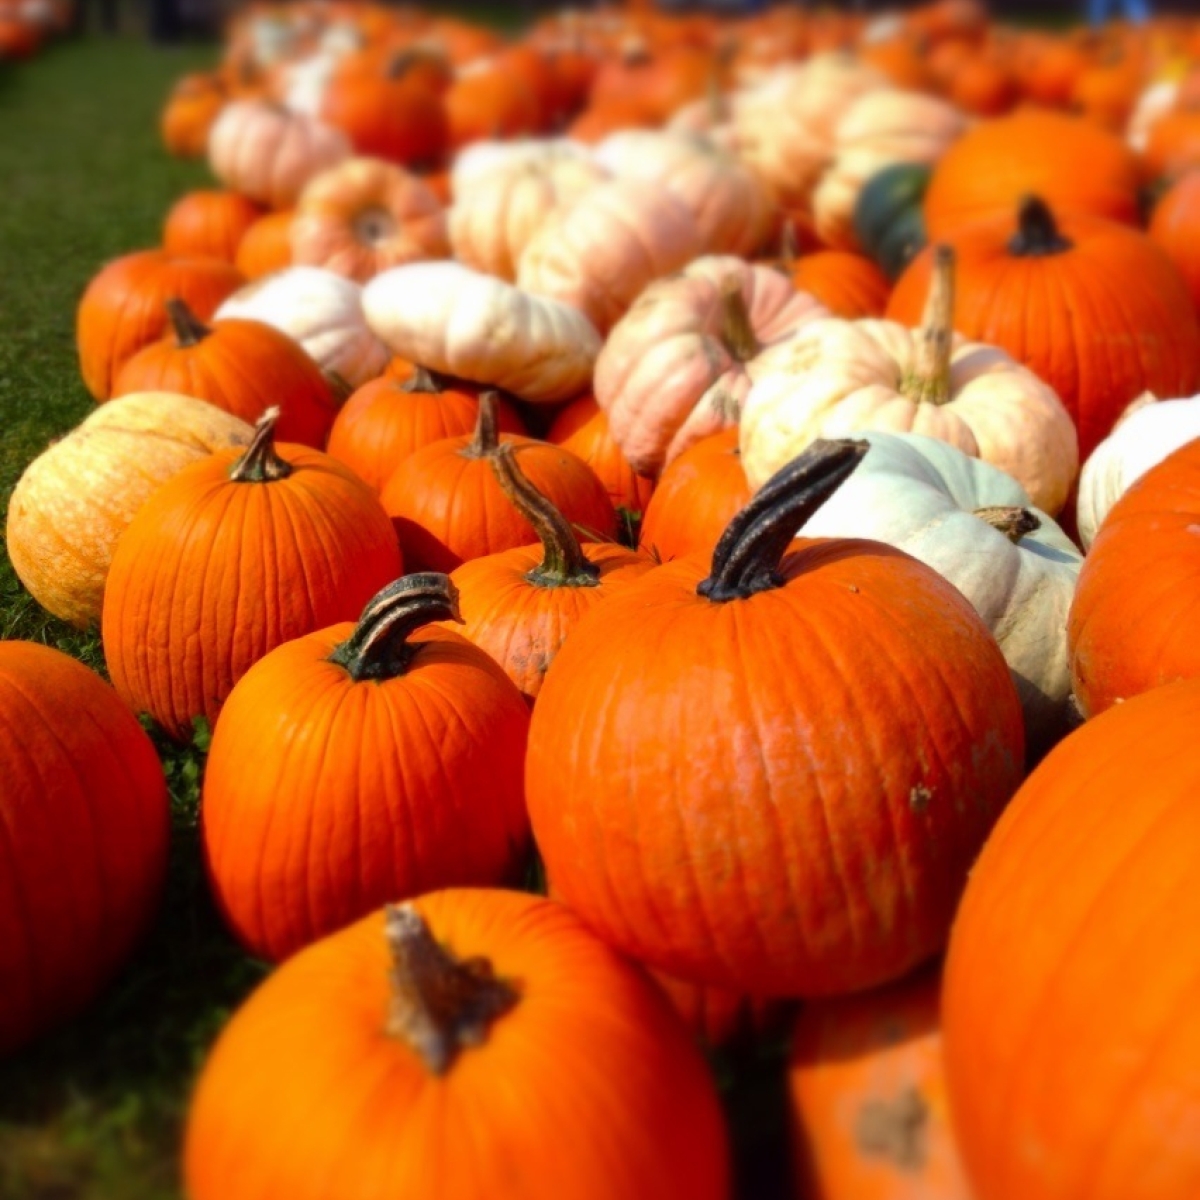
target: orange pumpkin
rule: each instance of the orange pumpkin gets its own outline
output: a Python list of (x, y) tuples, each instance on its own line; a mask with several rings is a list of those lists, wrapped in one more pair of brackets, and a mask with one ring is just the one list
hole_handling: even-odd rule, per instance
[(738, 991), (678, 980), (663, 972), (648, 972), (665, 994), (675, 1010), (701, 1045), (713, 1048), (743, 1049), (776, 1035), (785, 1027), (785, 1018), (794, 1006), (792, 1001), (750, 996)]
[(444, 886), (502, 884), (518, 880), (530, 839), (522, 787), (528, 715), (520, 696), (491, 658), (452, 633), (427, 625), (448, 618), (460, 621), (457, 591), (446, 576), (413, 574), (391, 584), (368, 602), (357, 624), (338, 624), (280, 645), (253, 666), (231, 691), (216, 728), (206, 768), (202, 810), (202, 841), (213, 894), (227, 924), (250, 953), (276, 961), (367, 914), (388, 898), (399, 900)]
[(533, 708), (526, 773), (527, 803), (553, 891), (609, 943), (654, 968), (687, 980), (763, 995), (821, 996), (868, 988), (901, 976), (942, 948), (969, 865), (1022, 774), (1024, 745), (1021, 711), (1003, 656), (970, 605), (951, 585), (913, 559), (876, 542), (810, 541), (784, 557), (796, 531), (860, 462), (866, 443), (820, 441), (771, 480), (732, 523), (711, 558), (692, 555), (649, 572), (580, 621), (562, 648)]
[(5, 863), (0, 880), (0, 1057), (84, 1008), (110, 980), (152, 922), (166, 873), (170, 815), (164, 776), (152, 743), (110, 687), (91, 671), (67, 655), (35, 642), (1, 641), (0, 658), (0, 829), (4, 829)]
[(544, 899), (514, 892), (458, 890), (436, 893), (374, 915), (302, 952), (271, 976), (231, 1020), (204, 1069), (188, 1118), (184, 1170), (187, 1194), (195, 1200), (250, 1200), (270, 1194), (296, 1200), (322, 1200), (334, 1189), (339, 1200), (444, 1195), (463, 1200), (613, 1200), (617, 1197), (653, 1197), (657, 1200), (725, 1200), (730, 1190), (727, 1133), (707, 1067), (654, 985), (585, 929), (569, 909)]
[(193, 73), (184, 76), (176, 83), (162, 111), (159, 128), (163, 143), (169, 153), (181, 158), (203, 158), (206, 152), (209, 130), (226, 102), (228, 92), (218, 75), (205, 73)]
[(208, 190), (188, 193), (175, 203), (169, 211), (164, 224), (163, 249), (169, 255), (183, 257), (210, 257), (236, 264), (238, 248), (245, 234), (263, 216), (263, 210), (251, 200), (235, 192)]
[(1165, 114), (1151, 126), (1143, 153), (1144, 169), (1149, 179), (1174, 181), (1189, 171), (1200, 167), (1200, 111), (1177, 111)]
[(538, 130), (541, 116), (536, 92), (522, 77), (505, 69), (503, 65), (488, 61), (461, 72), (443, 97), (448, 128), (447, 137), (449, 150), (455, 153), (473, 141), (512, 138), (533, 134)]
[(883, 316), (892, 286), (878, 267), (863, 255), (842, 251), (830, 250), (810, 254), (795, 260), (791, 267), (790, 276), (797, 289), (812, 294), (835, 315), (849, 319)]
[(1185, 174), (1167, 190), (1155, 207), (1149, 229), (1150, 235), (1173, 263), (1187, 285), (1196, 308), (1200, 312), (1200, 168)]
[(157, 249), (128, 254), (107, 264), (90, 282), (79, 304), (76, 317), (76, 339), (83, 381), (98, 402), (110, 398), (116, 374), (127, 360), (144, 347), (161, 338), (168, 329), (169, 319), (165, 304), (171, 298), (181, 299), (202, 319), (209, 319), (223, 300), (246, 282), (236, 267), (216, 259), (200, 258), (176, 259)]
[(499, 433), (496, 392), (481, 394), (475, 433), (430, 444), (405, 458), (390, 476), (380, 497), (393, 522), (407, 561), (411, 569), (450, 571), (465, 561), (533, 543), (537, 535), (528, 521), (511, 506), (489, 465), (502, 441), (522, 447), (522, 466), (532, 482), (586, 536), (595, 540), (616, 537), (616, 514), (603, 485), (583, 462), (564, 449), (517, 435)]
[(113, 384), (113, 396), (142, 392), (174, 392), (201, 398), (244, 420), (254, 422), (273, 404), (280, 408), (280, 437), (315, 447), (323, 446), (337, 410), (338, 398), (318, 366), (296, 341), (264, 322), (234, 318), (219, 320), (210, 329), (198, 320), (183, 301), (169, 300), (167, 304), (173, 331), (164, 339), (142, 349), (122, 366)]
[(279, 410), (267, 411), (248, 450), (221, 451), (175, 475), (146, 501), (117, 543), (106, 584), (102, 617), (102, 636), (110, 679), (120, 695), (136, 712), (147, 712), (174, 737), (188, 737), (194, 717), (204, 716), (212, 725), (232, 687), (255, 662), (278, 644), (357, 615), (369, 597), (402, 572), (403, 565), (390, 523), (373, 494), (353, 473), (325, 454), (299, 445), (274, 445), (273, 433)]
[(236, 266), (247, 280), (256, 280), (291, 265), (291, 229), (295, 214), (291, 209), (267, 214), (259, 218), (245, 233), (239, 244), (235, 259)]

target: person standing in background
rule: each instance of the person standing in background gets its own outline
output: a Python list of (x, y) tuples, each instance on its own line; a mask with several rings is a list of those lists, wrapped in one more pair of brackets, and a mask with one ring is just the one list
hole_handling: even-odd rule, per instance
[[(1119, 0), (1119, 7), (1124, 18), (1135, 24), (1145, 24), (1151, 17), (1149, 0)], [(1094, 27), (1099, 27), (1108, 20), (1112, 9), (1117, 6), (1113, 0), (1088, 0), (1088, 21)]]

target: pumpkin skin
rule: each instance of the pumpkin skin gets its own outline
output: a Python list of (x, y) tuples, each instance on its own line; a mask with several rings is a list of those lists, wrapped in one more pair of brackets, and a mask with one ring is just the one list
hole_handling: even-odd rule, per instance
[(216, 76), (203, 73), (193, 73), (184, 76), (177, 82), (161, 113), (159, 127), (162, 141), (169, 154), (182, 158), (203, 158), (206, 152), (209, 130), (226, 103), (226, 90)]
[(270, 412), (259, 424), (250, 450), (218, 452), (176, 474), (150, 497), (118, 540), (105, 591), (102, 632), (106, 661), (114, 687), (133, 711), (150, 713), (174, 738), (187, 738), (194, 717), (203, 715), (213, 726), (226, 696), (251, 665), (280, 643), (355, 616), (370, 596), (402, 573), (403, 565), (391, 525), (369, 488), (336, 460), (302, 445), (272, 446)]
[(1145, 174), (1152, 179), (1178, 180), (1200, 166), (1200, 110), (1177, 110), (1168, 112), (1150, 126), (1142, 156)]
[(1200, 441), (1191, 441), (1162, 460), (1130, 487), (1109, 512), (1085, 560), (1068, 625), (1072, 673), (1077, 701), (1086, 718), (1148, 690), (1200, 674), (1200, 659), (1186, 620), (1194, 601), (1198, 557), (1194, 530), (1200, 516)]
[[(378, 493), (402, 461), (416, 451), (439, 440), (470, 434), (478, 421), (478, 388), (474, 385), (435, 377), (422, 370), (401, 380), (389, 374), (364, 384), (341, 407), (330, 434), (326, 451), (352, 469)], [(525, 433), (525, 426), (517, 410), (501, 397), (498, 401), (498, 429), (511, 433)]]
[(332, 382), (344, 381), (351, 390), (380, 375), (389, 359), (389, 351), (368, 327), (362, 308), (362, 289), (352, 281), (323, 268), (296, 266), (280, 271), (238, 290), (223, 303), (215, 315), (218, 321), (234, 318), (268, 324), (299, 343)]
[[(1132, 399), (1147, 389), (1161, 395), (1184, 395), (1200, 390), (1200, 325), (1183, 281), (1166, 257), (1147, 236), (1110, 221), (1065, 212), (1060, 219), (1032, 200), (1016, 214), (977, 224), (951, 238), (959, 263), (953, 327), (968, 338), (1004, 348), (1054, 389), (1077, 425), (1080, 460), (1084, 462)], [(886, 311), (889, 318), (907, 324), (918, 317), (932, 271), (932, 249), (918, 256), (895, 286)], [(1071, 320), (1070, 313), (1089, 313), (1087, 321)]]
[[(277, 962), (370, 912), (386, 897), (401, 900), (441, 886), (503, 884), (518, 878), (530, 837), (522, 787), (528, 716), (520, 695), (491, 659), (451, 631), (420, 626), (458, 613), (457, 596), (445, 576), (409, 575), (369, 602), (357, 629), (379, 629), (379, 643), (354, 649), (355, 624), (342, 623), (280, 645), (249, 669), (230, 694), (216, 728), (206, 768), (202, 809), (202, 840), (209, 880), (223, 918), (242, 945), (255, 955)], [(342, 756), (347, 770), (323, 770)]]
[(236, 193), (211, 190), (190, 192), (172, 206), (164, 223), (163, 248), (168, 255), (183, 257), (211, 257), (235, 264), (238, 247), (244, 235), (262, 215), (262, 210), (249, 199)]
[(931, 175), (930, 166), (923, 164), (895, 164), (882, 170), (865, 183), (857, 198), (853, 219), (856, 239), (868, 256), (877, 263), (889, 280), (896, 279), (927, 240), (922, 203)]
[(362, 283), (389, 268), (409, 262), (447, 257), (450, 252), (444, 211), (438, 198), (417, 178), (399, 168), (374, 159), (352, 158), (311, 179), (298, 199), (291, 233), (292, 261), (298, 264), (319, 266)]
[(294, 216), (292, 209), (266, 214), (247, 230), (239, 244), (234, 264), (247, 280), (256, 280), (266, 275), (283, 270), (291, 263), (290, 229)]
[(939, 1011), (940, 969), (927, 967), (901, 982), (868, 993), (814, 1003), (802, 1009), (794, 1025), (787, 1080), (790, 1105), (792, 1149), (798, 1195), (808, 1200), (972, 1200), (953, 1137), (943, 1064)]
[(1198, 839), (1196, 729), (1200, 713), (1200, 684), (1189, 680), (1132, 698), (1077, 731), (1049, 756), (1018, 792), (975, 865), (955, 926), (946, 967), (943, 1000), (945, 1059), (955, 1131), (965, 1166), (979, 1200), (1120, 1200), (1180, 1200), (1200, 1190), (1200, 1140), (1196, 1135), (1200, 1051), (1191, 1014), (1200, 974), (1196, 940), (1197, 904), (1191, 851)]
[(445, 110), (448, 150), (453, 153), (482, 138), (516, 138), (538, 132), (541, 119), (537, 95), (526, 79), (508, 70), (498, 60), (482, 60), (457, 73), (453, 84), (442, 97)]
[(744, 507), (753, 493), (741, 463), (738, 430), (733, 427), (697, 441), (662, 472), (644, 516), (639, 537), (639, 547), (662, 563), (695, 552), (710, 554), (734, 515)]
[[(555, 892), (610, 944), (650, 966), (688, 980), (764, 995), (812, 997), (863, 989), (900, 976), (941, 948), (970, 862), (1019, 779), (1024, 751), (1020, 709), (1002, 656), (964, 597), (920, 563), (876, 543), (809, 541), (774, 565), (794, 529), (829, 490), (829, 477), (815, 474), (832, 460), (842, 478), (862, 454), (855, 443), (825, 443), (790, 466), (764, 498), (781, 504), (746, 510), (709, 563), (695, 554), (647, 573), (580, 621), (556, 659), (533, 709), (525, 787), (534, 834)], [(764, 586), (750, 595), (726, 571), (748, 564)], [(695, 590), (704, 579), (731, 600), (711, 600)]]
[(885, 275), (868, 259), (858, 254), (844, 251), (830, 250), (806, 255), (794, 261), (788, 274), (797, 290), (812, 294), (833, 315), (848, 319), (883, 316), (891, 287)]
[(1163, 250), (1179, 272), (1187, 285), (1195, 307), (1200, 311), (1200, 255), (1196, 249), (1197, 239), (1196, 214), (1200, 209), (1200, 170), (1193, 170), (1186, 174), (1169, 188), (1155, 207), (1149, 228), (1150, 236)]
[(780, 1033), (786, 1026), (787, 1015), (794, 1006), (790, 1001), (749, 996), (740, 992), (677, 980), (662, 972), (650, 971), (650, 975), (666, 995), (672, 1006), (702, 1047), (720, 1049), (744, 1050)]
[(1088, 214), (1131, 225), (1139, 224), (1138, 190), (1140, 179), (1136, 156), (1120, 139), (1085, 120), (1051, 112), (1026, 108), (1001, 119), (982, 122), (956, 142), (936, 166), (924, 199), (924, 216), (930, 239), (938, 242), (954, 235), (959, 228), (986, 218), (1000, 219), (1013, 212), (1024, 197), (1035, 194), (1063, 214)]
[(54, 443), (27, 467), (13, 492), (8, 507), (6, 541), (12, 567), (39, 604), (58, 617), (82, 628), (99, 622), (106, 577), (118, 537), (154, 490), (184, 467), (220, 449), (248, 444), (252, 431), (246, 423), (199, 399), (167, 393), (143, 393), (126, 396), (97, 408), (79, 426)]
[[(391, 1004), (384, 914), (378, 913), (299, 954), (265, 982), (230, 1022), (206, 1065), (188, 1117), (184, 1169), (188, 1194), (196, 1200), (249, 1200), (274, 1193), (296, 1200), (326, 1200), (333, 1177), (339, 1200), (429, 1195), (440, 1189), (466, 1200), (609, 1200), (615, 1196), (653, 1196), (662, 1200), (724, 1200), (730, 1187), (727, 1137), (716, 1094), (703, 1061), (654, 985), (591, 934), (565, 906), (521, 893), (465, 889), (435, 893), (414, 904), (436, 940), (458, 959), (488, 959), (497, 979), (515, 981), (521, 997), (440, 1075), (432, 1074), (406, 1043), (384, 1033)], [(316, 1106), (334, 1129), (356, 1127), (355, 1150), (348, 1160), (340, 1138), (296, 1137), (297, 1121), (307, 1122)], [(512, 1105), (495, 1103), (495, 1081), (505, 1079)], [(430, 1146), (462, 1146), (461, 1151), (431, 1160)], [(363, 1125), (365, 1110), (379, 1116)]]
[(158, 249), (128, 254), (109, 263), (92, 279), (79, 303), (76, 318), (76, 342), (84, 384), (98, 402), (111, 398), (114, 378), (123, 364), (142, 348), (161, 338), (170, 325), (165, 305), (168, 298), (182, 299), (203, 321), (211, 317), (222, 300), (243, 284), (245, 278), (231, 265), (216, 259), (174, 259)]
[(207, 401), (244, 420), (256, 421), (272, 404), (280, 406), (280, 436), (315, 447), (323, 446), (337, 409), (337, 400), (320, 369), (298, 343), (264, 322), (228, 318), (208, 327), (196, 320), (186, 307), (170, 301), (174, 333), (138, 352), (121, 367), (112, 386), (116, 396), (145, 391), (167, 391), (185, 394)]
[(79, 662), (49, 647), (29, 642), (5, 641), (0, 642), (0, 819), (9, 849), (0, 887), (0, 1057), (86, 1007), (114, 975), (152, 922), (166, 874), (169, 831), (169, 807), (164, 775), (151, 741), (109, 686)]

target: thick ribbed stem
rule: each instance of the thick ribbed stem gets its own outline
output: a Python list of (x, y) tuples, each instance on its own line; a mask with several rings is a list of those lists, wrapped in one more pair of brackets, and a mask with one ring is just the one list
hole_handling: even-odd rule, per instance
[(230, 481), (241, 483), (262, 483), (285, 479), (293, 473), (294, 468), (275, 451), (274, 432), (280, 416), (279, 406), (273, 406), (265, 411), (256, 424), (254, 436), (250, 444), (242, 455), (229, 469)]
[(720, 336), (732, 356), (739, 362), (746, 362), (755, 357), (762, 348), (754, 332), (740, 281), (736, 279), (728, 279), (720, 287), (721, 323)]
[(427, 368), (417, 364), (411, 376), (400, 385), (400, 391), (409, 394), (440, 394), (444, 389), (438, 377)]
[(974, 515), (991, 526), (1015, 544), (1027, 534), (1035, 531), (1041, 527), (1041, 520), (1027, 509), (1015, 506), (996, 506), (974, 510)]
[(911, 369), (901, 385), (901, 393), (916, 403), (944, 404), (951, 399), (950, 366), (953, 332), (955, 255), (951, 246), (939, 245), (934, 248), (931, 281), (921, 326), (914, 334), (915, 349)]
[(494, 454), (499, 445), (498, 407), (499, 393), (493, 389), (480, 394), (478, 416), (472, 440), (461, 453), (466, 457), (473, 458), (489, 457)]
[(1037, 196), (1027, 196), (1021, 200), (1018, 212), (1018, 228), (1008, 245), (1009, 253), (1019, 257), (1037, 257), (1055, 255), (1072, 249), (1073, 243), (1061, 235), (1052, 212), (1046, 203)]
[(179, 348), (185, 348), (197, 345), (211, 334), (211, 330), (194, 314), (184, 300), (173, 296), (165, 301), (165, 307)]

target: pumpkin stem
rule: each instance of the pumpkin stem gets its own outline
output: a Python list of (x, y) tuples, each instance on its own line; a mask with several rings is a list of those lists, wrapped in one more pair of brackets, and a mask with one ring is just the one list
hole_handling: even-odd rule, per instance
[(799, 254), (798, 236), (794, 220), (789, 217), (784, 223), (781, 235), (781, 257), (789, 275), (794, 271)]
[(753, 330), (740, 281), (728, 278), (720, 287), (721, 322), (720, 337), (732, 355), (738, 362), (746, 362), (755, 357), (762, 349)]
[(429, 572), (407, 575), (386, 586), (368, 601), (350, 637), (331, 651), (328, 661), (344, 667), (354, 681), (391, 679), (404, 674), (420, 648), (407, 640), (416, 630), (435, 621), (450, 620), (463, 623), (458, 604), (459, 593), (452, 581), (444, 574)]
[(926, 1161), (926, 1132), (929, 1115), (928, 1106), (918, 1090), (910, 1087), (898, 1095), (894, 1101), (872, 1099), (860, 1109), (855, 1125), (854, 1138), (856, 1145), (866, 1155), (882, 1158), (903, 1169), (919, 1170)]
[(165, 301), (165, 307), (179, 348), (188, 348), (198, 344), (211, 334), (211, 330), (193, 313), (184, 300), (173, 296)]
[(489, 457), (494, 454), (499, 445), (498, 410), (499, 394), (494, 388), (480, 394), (477, 421), (472, 439), (461, 453), (466, 457), (473, 458)]
[(543, 559), (539, 565), (526, 573), (525, 578), (536, 587), (597, 587), (600, 572), (598, 567), (587, 558), (569, 521), (549, 499), (538, 490), (518, 466), (514, 446), (509, 443), (499, 446), (490, 459), (490, 464), (505, 495), (522, 516), (532, 525), (543, 546)]
[(1041, 520), (1027, 509), (1015, 506), (996, 506), (974, 510), (974, 515), (987, 523), (1000, 532), (1015, 545), (1027, 534), (1035, 531), (1041, 527)]
[(710, 575), (697, 586), (697, 593), (715, 602), (743, 599), (758, 592), (784, 586), (777, 567), (798, 531), (852, 473), (870, 448), (866, 440), (834, 439), (813, 442), (801, 455), (781, 468), (731, 521), (714, 550)]
[(256, 423), (254, 436), (244, 453), (230, 468), (228, 476), (232, 482), (261, 483), (285, 479), (293, 473), (293, 466), (278, 455), (275, 448), (275, 428), (280, 416), (280, 407), (272, 406), (265, 411)]
[(391, 957), (391, 998), (386, 1033), (405, 1042), (433, 1075), (445, 1075), (463, 1049), (483, 1044), (493, 1022), (513, 1008), (520, 998), (514, 985), (496, 977), (490, 961), (481, 957), (459, 960), (437, 941), (413, 903), (385, 907), (386, 937)]
[(406, 394), (439, 394), (444, 390), (438, 376), (427, 368), (417, 364), (412, 375), (400, 385), (399, 390)]
[(330, 368), (323, 368), (321, 373), (332, 391), (335, 401), (339, 407), (351, 396), (356, 389), (338, 372)]
[(1061, 235), (1052, 212), (1043, 200), (1035, 196), (1026, 196), (1021, 200), (1018, 212), (1018, 230), (1009, 241), (1008, 248), (1012, 255), (1020, 257), (1049, 256), (1071, 250), (1073, 243)]
[(955, 252), (949, 245), (939, 245), (934, 248), (932, 277), (921, 326), (915, 333), (915, 347), (912, 366), (900, 389), (903, 395), (918, 403), (945, 404), (951, 397), (950, 370), (953, 330)]

